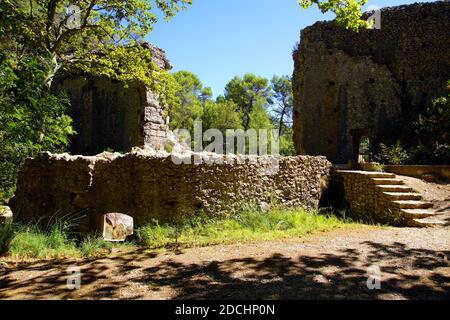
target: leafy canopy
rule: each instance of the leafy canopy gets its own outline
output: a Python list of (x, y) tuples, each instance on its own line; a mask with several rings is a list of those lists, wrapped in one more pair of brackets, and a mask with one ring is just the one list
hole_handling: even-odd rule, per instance
[(343, 26), (348, 29), (356, 31), (360, 29), (369, 27), (368, 22), (362, 18), (362, 8), (367, 2), (367, 0), (298, 0), (299, 4), (305, 9), (306, 9), (316, 4), (320, 10), (324, 13), (330, 12), (331, 11), (335, 13), (338, 24)]
[(7, 51), (14, 59), (18, 60), (27, 55), (41, 59), (43, 64), (49, 65), (46, 81), (49, 87), (54, 76), (62, 66), (79, 69), (89, 74), (105, 76), (125, 82), (136, 80), (142, 81), (168, 102), (172, 102), (173, 92), (173, 82), (164, 70), (160, 70), (153, 63), (148, 50), (140, 45), (146, 35), (150, 33), (158, 20), (157, 9), (165, 19), (170, 19), (180, 10), (191, 4), (193, 0), (79, 0), (75, 1), (61, 0), (3, 0), (0, 4), (0, 49)]
[(232, 79), (225, 87), (225, 99), (232, 101), (237, 105), (238, 105), (243, 115), (243, 125), (246, 130), (250, 128), (250, 115), (252, 112), (254, 107), (258, 101), (264, 104), (270, 101), (272, 94), (270, 85), (268, 79), (250, 73), (245, 75), (242, 78), (237, 76)]

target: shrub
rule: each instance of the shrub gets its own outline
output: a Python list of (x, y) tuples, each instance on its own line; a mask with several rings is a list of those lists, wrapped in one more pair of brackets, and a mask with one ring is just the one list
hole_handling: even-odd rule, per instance
[(410, 156), (408, 152), (402, 147), (399, 141), (391, 147), (381, 142), (378, 147), (378, 152), (374, 159), (383, 164), (399, 165), (404, 164), (410, 161)]
[(419, 145), (413, 149), (412, 154), (415, 162), (425, 164), (446, 164), (450, 163), (450, 96), (446, 97), (441, 97), (433, 100), (432, 103), (425, 114), (420, 116), (418, 120), (414, 123), (415, 131), (419, 138)]

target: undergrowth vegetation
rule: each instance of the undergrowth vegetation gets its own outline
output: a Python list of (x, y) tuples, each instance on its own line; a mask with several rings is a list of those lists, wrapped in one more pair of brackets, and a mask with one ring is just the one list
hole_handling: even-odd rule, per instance
[(296, 238), (320, 232), (325, 232), (340, 228), (349, 228), (357, 225), (344, 217), (338, 217), (325, 210), (301, 210), (275, 209), (265, 213), (251, 206), (244, 207), (239, 210), (231, 210), (227, 215), (219, 214), (213, 217), (200, 214), (193, 217), (178, 220), (172, 223), (161, 224), (156, 221), (138, 229), (132, 242), (127, 242), (123, 244), (114, 244), (104, 241), (98, 234), (82, 235), (72, 232), (73, 228), (72, 223), (57, 219), (43, 227), (41, 222), (25, 226), (6, 222), (0, 222), (0, 255), (7, 255), (17, 258), (46, 259), (63, 258), (86, 258), (103, 256), (111, 253), (113, 248), (119, 246), (125, 248), (138, 245), (151, 249), (160, 249), (183, 248), (244, 242), (250, 242)]
[(82, 258), (98, 256), (110, 252), (112, 244), (104, 241), (102, 238), (96, 235), (89, 235), (82, 237), (76, 234), (71, 233), (69, 229), (62, 223), (55, 223), (47, 228), (43, 228), (36, 224), (26, 226), (10, 223), (12, 222), (0, 222), (0, 255), (8, 254), (13, 257), (22, 258), (44, 259), (53, 258)]
[(185, 247), (206, 246), (220, 244), (229, 244), (239, 242), (250, 242), (292, 238), (296, 238), (319, 232), (323, 232), (356, 225), (348, 220), (344, 220), (324, 211), (298, 210), (284, 210), (280, 209), (264, 213), (253, 210), (247, 210), (227, 218), (196, 217), (183, 219), (177, 223), (171, 223), (160, 225), (157, 221), (138, 230), (137, 235), (139, 241), (150, 248)]

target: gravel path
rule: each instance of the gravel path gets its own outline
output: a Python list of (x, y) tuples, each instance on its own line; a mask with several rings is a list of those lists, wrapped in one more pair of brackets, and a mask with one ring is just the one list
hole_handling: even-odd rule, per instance
[[(450, 227), (443, 227), (426, 229), (358, 227), (354, 229), (344, 229), (294, 240), (189, 249), (182, 252), (151, 253), (138, 249), (131, 251), (114, 252), (107, 258), (89, 261), (43, 261), (17, 262), (6, 259), (0, 260), (0, 298), (5, 299), (450, 299)], [(66, 286), (68, 266), (81, 266), (81, 289), (74, 291), (68, 290)], [(367, 268), (374, 265), (381, 269), (381, 290), (368, 290), (367, 285)]]

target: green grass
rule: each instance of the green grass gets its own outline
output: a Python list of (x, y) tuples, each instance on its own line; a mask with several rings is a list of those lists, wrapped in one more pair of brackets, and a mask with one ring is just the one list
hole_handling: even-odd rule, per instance
[[(316, 233), (330, 231), (335, 229), (355, 227), (357, 224), (324, 212), (301, 210), (273, 210), (268, 213), (263, 213), (249, 206), (244, 209), (234, 211), (230, 217), (213, 218), (202, 216), (186, 219), (177, 223), (160, 225), (156, 222), (141, 228), (136, 231), (139, 244), (151, 249), (161, 249), (177, 247), (193, 247), (244, 242), (250, 242), (297, 238)], [(0, 223), (0, 249), (11, 256), (19, 258), (43, 259), (62, 258), (79, 258), (94, 257), (109, 254), (112, 248), (118, 246), (105, 241), (95, 234), (81, 238), (70, 233), (70, 224), (57, 221), (43, 229), (37, 225), (21, 226), (5, 223)], [(128, 247), (135, 244), (126, 243), (119, 246)]]
[(44, 259), (63, 258), (81, 258), (92, 257), (102, 255), (109, 253), (113, 245), (107, 242), (98, 236), (94, 235), (89, 235), (83, 238), (81, 241), (72, 235), (60, 224), (56, 224), (45, 230), (41, 229), (37, 225), (25, 226), (17, 226), (2, 224), (0, 227), (0, 244), (7, 248), (3, 253), (7, 252), (10, 256), (18, 258)]
[(140, 242), (152, 249), (177, 246), (184, 247), (191, 247), (221, 244), (229, 244), (239, 242), (250, 242), (294, 238), (298, 238), (310, 234), (329, 231), (340, 228), (355, 226), (357, 224), (337, 218), (333, 215), (328, 215), (315, 211), (299, 210), (295, 211), (283, 210), (275, 210), (268, 213), (262, 213), (257, 211), (249, 210), (236, 215), (230, 218), (220, 219), (198, 217), (185, 220), (177, 224), (168, 224), (160, 225), (156, 222), (138, 230), (137, 235)]
[(69, 240), (67, 234), (63, 229), (56, 226), (52, 228), (48, 231), (44, 231), (36, 227), (30, 227), (20, 227), (19, 228), (12, 240), (10, 246), (9, 254), (16, 257), (31, 258), (36, 258), (40, 259), (47, 258), (57, 258), (78, 256), (79, 253), (74, 242)]

